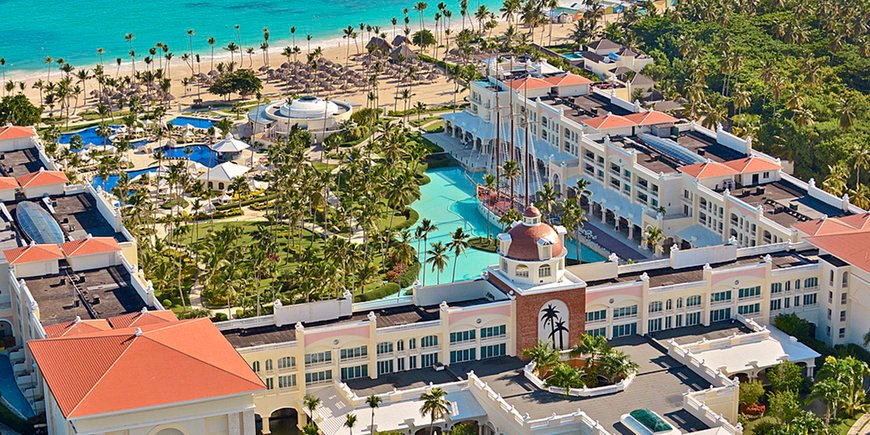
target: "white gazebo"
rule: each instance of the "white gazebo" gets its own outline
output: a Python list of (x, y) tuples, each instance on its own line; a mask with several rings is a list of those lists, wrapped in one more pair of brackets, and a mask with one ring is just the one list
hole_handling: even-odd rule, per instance
[(211, 190), (224, 191), (228, 190), (230, 185), (234, 179), (245, 175), (251, 168), (231, 162), (226, 162), (209, 169), (206, 173), (199, 176), (198, 179), (207, 185), (205, 186)]
[(222, 156), (234, 156), (251, 147), (250, 145), (240, 140), (233, 137), (232, 133), (227, 133), (226, 137), (221, 141), (209, 146), (212, 150), (218, 153)]

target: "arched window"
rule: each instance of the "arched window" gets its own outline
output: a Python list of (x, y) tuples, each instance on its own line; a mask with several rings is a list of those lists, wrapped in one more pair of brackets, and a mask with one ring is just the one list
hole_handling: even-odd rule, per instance
[(683, 304), (683, 300), (680, 296), (680, 298), (677, 298), (676, 303), (676, 308), (682, 308)]
[(409, 341), (409, 349), (415, 349), (416, 347), (416, 339), (414, 338), (410, 338)]
[(671, 310), (672, 308), (672, 300), (670, 299), (669, 298), (666, 302), (666, 310)]
[(252, 370), (255, 372), (259, 372), (260, 370), (260, 362), (258, 361), (254, 361), (252, 364)]
[(832, 269), (829, 273), (829, 285), (832, 286), (834, 285), (834, 272)]
[(273, 364), (272, 359), (269, 359), (265, 360), (265, 370), (267, 371), (271, 371), (273, 368)]
[(849, 284), (849, 281), (848, 272), (843, 272), (842, 277), (842, 288), (847, 288)]
[(529, 270), (528, 266), (521, 264), (516, 267), (516, 271), (515, 273), (517, 277), (528, 277), (529, 275)]
[(794, 282), (794, 288), (795, 290), (799, 290), (801, 287), (801, 283), (800, 279), (796, 279)]
[(167, 429), (163, 429), (159, 431), (156, 435), (184, 435), (184, 432), (174, 428), (169, 428)]
[(219, 182), (218, 185), (218, 189), (223, 190), (224, 190), (225, 186), (223, 182)]
[(397, 351), (403, 351), (404, 349), (404, 340), (401, 340), (401, 339), (397, 341), (396, 345)]
[(551, 275), (551, 268), (549, 264), (545, 264), (539, 267), (539, 277), (550, 277)]

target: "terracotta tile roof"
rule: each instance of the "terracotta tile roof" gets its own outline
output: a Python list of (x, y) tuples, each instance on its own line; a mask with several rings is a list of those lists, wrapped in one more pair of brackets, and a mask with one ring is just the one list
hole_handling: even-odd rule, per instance
[(120, 251), (120, 247), (116, 239), (112, 237), (90, 237), (86, 238), (64, 243), (59, 246), (67, 258), (85, 255), (91, 255), (111, 252)]
[(535, 261), (539, 261), (538, 240), (543, 239), (549, 240), (552, 244), (552, 249), (551, 253), (553, 257), (561, 256), (564, 248), (560, 237), (556, 231), (549, 225), (544, 223), (540, 223), (536, 225), (526, 225), (521, 223), (514, 226), (508, 233), (512, 239), (507, 254), (508, 257), (519, 260)]
[(607, 115), (582, 120), (583, 123), (595, 129), (606, 129), (626, 127), (636, 126), (637, 124), (633, 121), (623, 116), (608, 113)]
[(179, 320), (171, 310), (165, 310), (149, 311), (143, 308), (143, 311), (110, 318), (108, 321), (113, 328), (124, 328), (147, 325), (171, 323)]
[(69, 336), (80, 335), (111, 330), (112, 328), (108, 321), (104, 319), (92, 319), (82, 320), (78, 317), (75, 321), (44, 326), (47, 338), (65, 337)]
[(870, 230), (855, 230), (850, 232), (821, 235), (810, 237), (806, 239), (808, 242), (838, 258), (866, 272), (870, 273)]
[(511, 80), (505, 83), (510, 87), (515, 90), (520, 91), (528, 89), (532, 89), (549, 88), (553, 86), (552, 84), (542, 79), (533, 77), (526, 77), (526, 78)]
[(678, 121), (678, 119), (665, 113), (653, 110), (631, 114), (624, 117), (634, 122), (638, 125), (650, 125), (666, 123), (672, 123)]
[(781, 165), (763, 158), (755, 157), (751, 157), (724, 162), (725, 165), (742, 174), (766, 171), (771, 171), (781, 169)]
[(14, 139), (28, 137), (35, 137), (36, 133), (33, 127), (27, 127), (7, 125), (0, 128), (0, 140), (10, 139)]
[(31, 262), (55, 260), (64, 258), (63, 254), (57, 245), (49, 244), (38, 245), (37, 244), (22, 247), (10, 249), (3, 252), (9, 264), (19, 264)]
[(721, 163), (711, 161), (711, 162), (702, 163), (684, 166), (676, 168), (681, 172), (698, 179), (734, 175), (738, 174), (738, 172), (732, 168)]
[(17, 181), (14, 177), (0, 177), (0, 190), (5, 190), (16, 189), (20, 186)]
[(30, 341), (28, 345), (61, 412), (68, 419), (254, 392), (264, 390), (264, 384), (209, 320), (203, 318), (74, 336)]
[(579, 85), (590, 84), (594, 82), (586, 77), (571, 73), (549, 77), (543, 80), (549, 83), (553, 86), (566, 86)]
[(69, 181), (65, 173), (61, 171), (51, 171), (41, 170), (36, 172), (30, 173), (17, 178), (17, 182), (23, 187), (35, 187), (66, 183)]
[(870, 213), (858, 214), (835, 218), (827, 218), (795, 223), (792, 227), (810, 236), (815, 236), (835, 234), (850, 233), (861, 230), (870, 230)]

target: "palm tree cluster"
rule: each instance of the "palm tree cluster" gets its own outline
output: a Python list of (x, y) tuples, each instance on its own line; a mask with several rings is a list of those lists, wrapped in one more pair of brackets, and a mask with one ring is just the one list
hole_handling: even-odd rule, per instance
[(824, 188), (838, 196), (848, 194), (854, 203), (865, 208), (870, 205), (870, 189), (867, 185), (869, 123), (866, 114), (870, 104), (866, 59), (870, 53), (870, 38), (867, 34), (870, 11), (843, 0), (817, 0), (794, 2), (775, 0), (740, 0), (735, 3), (716, 0), (690, 0), (660, 14), (636, 15), (628, 9), (615, 23), (605, 26), (603, 35), (618, 42), (637, 47), (655, 57), (655, 63), (643, 72), (655, 80), (660, 91), (668, 98), (681, 100), (689, 117), (700, 117), (703, 126), (714, 128), (720, 125), (741, 137), (752, 136), (757, 149), (794, 162), (796, 174), (805, 179), (825, 180)]
[(560, 352), (554, 348), (551, 341), (540, 341), (533, 347), (523, 350), (522, 355), (535, 364), (535, 371), (538, 376), (545, 380), (546, 385), (565, 389), (567, 395), (570, 388), (589, 388), (615, 384), (630, 376), (638, 371), (639, 365), (623, 352), (609, 346), (605, 337), (585, 334), (580, 335), (578, 342), (568, 353), (571, 359), (580, 363), (573, 365), (562, 360)]

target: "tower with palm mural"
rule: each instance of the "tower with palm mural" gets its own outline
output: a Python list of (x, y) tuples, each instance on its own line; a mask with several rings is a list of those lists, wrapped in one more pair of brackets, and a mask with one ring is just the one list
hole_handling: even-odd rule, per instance
[(542, 221), (541, 213), (536, 207), (530, 206), (524, 211), (521, 221), (515, 223), (505, 232), (498, 235), (499, 265), (489, 269), (486, 276), (487, 280), (515, 299), (515, 337), (517, 350), (535, 346), (538, 340), (549, 342), (554, 348), (565, 349), (573, 345), (578, 336), (584, 331), (586, 282), (566, 270), (565, 227), (552, 226)]

